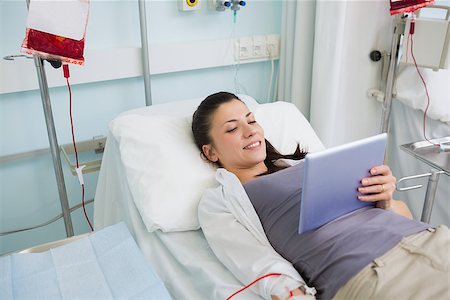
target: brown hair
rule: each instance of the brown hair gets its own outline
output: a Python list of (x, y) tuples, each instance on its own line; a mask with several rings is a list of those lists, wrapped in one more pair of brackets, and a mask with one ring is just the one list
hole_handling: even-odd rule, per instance
[[(226, 92), (218, 92), (207, 97), (202, 101), (193, 115), (192, 124), (192, 130), (195, 143), (199, 149), (203, 157), (206, 158), (202, 150), (203, 145), (211, 144), (212, 140), (210, 134), (212, 116), (217, 109), (223, 104), (235, 100), (243, 101), (234, 94)], [(284, 155), (278, 152), (269, 141), (266, 140), (266, 158), (264, 162), (268, 169), (268, 171), (262, 175), (273, 173), (286, 167), (277, 165), (274, 163), (280, 159), (288, 159), (299, 160), (304, 158), (307, 153), (303, 150), (298, 145), (294, 153), (289, 155)]]

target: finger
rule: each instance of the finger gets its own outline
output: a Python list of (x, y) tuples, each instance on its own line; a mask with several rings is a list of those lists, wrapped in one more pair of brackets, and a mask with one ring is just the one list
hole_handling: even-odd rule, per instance
[(386, 165), (381, 165), (379, 166), (374, 167), (370, 170), (370, 174), (373, 175), (383, 175), (385, 176), (392, 175), (392, 173), (390, 167)]
[(362, 186), (380, 185), (384, 184), (385, 185), (391, 185), (391, 187), (394, 183), (395, 185), (396, 179), (394, 176), (390, 175), (391, 176), (375, 176), (363, 178), (361, 181)]
[(365, 202), (370, 202), (385, 201), (389, 201), (391, 198), (391, 193), (387, 192), (383, 192), (385, 193), (381, 193), (366, 195), (362, 195), (358, 196), (358, 199)]
[(386, 184), (370, 185), (372, 186), (363, 187), (359, 187), (358, 190), (361, 194), (371, 194), (387, 192), (393, 193), (395, 191), (396, 187), (396, 185), (392, 183), (384, 183)]
[(383, 184), (379, 184), (377, 185), (373, 185), (365, 187), (359, 187), (358, 190), (361, 194), (371, 194), (382, 193), (386, 191), (388, 191), (389, 187)]

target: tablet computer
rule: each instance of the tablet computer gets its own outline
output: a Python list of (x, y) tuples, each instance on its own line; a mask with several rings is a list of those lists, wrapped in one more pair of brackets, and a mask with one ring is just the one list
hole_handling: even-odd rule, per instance
[(375, 166), (382, 165), (384, 161), (387, 138), (387, 133), (377, 135), (324, 150), (319, 152), (307, 154), (305, 158), (300, 208), (299, 229), (299, 233), (313, 230), (343, 215), (360, 208), (367, 206), (374, 206), (374, 202), (365, 202), (361, 201), (357, 198), (359, 194), (357, 189), (361, 184), (361, 179), (370, 176), (370, 169)]

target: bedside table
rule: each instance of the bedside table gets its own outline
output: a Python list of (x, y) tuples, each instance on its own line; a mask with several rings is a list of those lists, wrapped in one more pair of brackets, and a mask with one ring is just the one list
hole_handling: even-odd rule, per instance
[[(398, 184), (404, 181), (424, 177), (429, 177), (424, 203), (421, 217), (421, 221), (424, 222), (429, 223), (434, 202), (435, 195), (440, 174), (444, 174), (450, 177), (450, 150), (443, 151), (443, 150), (427, 141), (421, 141), (417, 142), (411, 143), (401, 145), (399, 148), (419, 160), (427, 164), (433, 168), (429, 173), (422, 174), (404, 177), (399, 180)], [(450, 147), (450, 136), (431, 140), (432, 143), (444, 145)], [(422, 185), (416, 185), (414, 186), (400, 188), (397, 186), (397, 191), (404, 191), (422, 187)]]

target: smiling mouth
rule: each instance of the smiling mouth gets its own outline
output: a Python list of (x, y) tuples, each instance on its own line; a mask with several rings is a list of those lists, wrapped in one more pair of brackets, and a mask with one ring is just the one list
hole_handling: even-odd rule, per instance
[(244, 147), (243, 149), (252, 149), (257, 147), (261, 145), (261, 143), (262, 142), (259, 141), (255, 142), (251, 144)]

